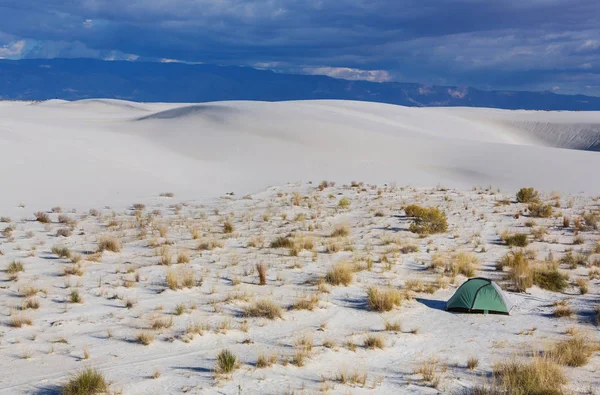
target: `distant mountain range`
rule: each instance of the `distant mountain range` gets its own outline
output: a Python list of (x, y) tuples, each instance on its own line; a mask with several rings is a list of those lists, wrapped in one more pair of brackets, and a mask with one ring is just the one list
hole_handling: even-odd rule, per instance
[(17, 61), (0, 60), (0, 99), (26, 100), (108, 98), (145, 102), (200, 102), (230, 100), (250, 100), (273, 101), (315, 99), (337, 99), (369, 101), (409, 106), (457, 106), (539, 110), (600, 110), (600, 98), (581, 95), (561, 95), (551, 92), (485, 91), (468, 87), (434, 86), (415, 83), (352, 81), (322, 76), (284, 74), (244, 67), (166, 63), (107, 61), (88, 59), (34, 59)]

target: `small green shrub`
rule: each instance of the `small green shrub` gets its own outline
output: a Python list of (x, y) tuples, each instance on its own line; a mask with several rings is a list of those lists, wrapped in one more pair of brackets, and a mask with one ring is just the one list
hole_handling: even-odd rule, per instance
[(425, 235), (430, 234), (443, 233), (447, 231), (448, 226), (446, 214), (437, 207), (426, 208), (418, 206), (412, 205), (405, 208), (405, 210), (408, 216), (414, 217), (415, 221), (410, 225), (409, 230), (414, 233)]
[(548, 205), (537, 202), (533, 202), (535, 203), (530, 203), (528, 206), (528, 211), (529, 209), (530, 216), (538, 218), (548, 218), (552, 216), (553, 210), (551, 205)]
[(232, 352), (227, 349), (220, 352), (217, 356), (217, 360), (215, 370), (218, 373), (222, 373), (226, 374), (231, 373), (237, 369), (239, 365), (237, 357)]
[(86, 368), (72, 376), (62, 389), (62, 395), (91, 395), (105, 393), (108, 389), (108, 383), (101, 372), (93, 368)]
[(518, 233), (514, 234), (507, 234), (502, 236), (501, 239), (510, 247), (526, 247), (529, 243), (528, 239), (528, 235), (523, 233)]
[(537, 268), (534, 273), (533, 283), (541, 288), (555, 292), (563, 292), (568, 286), (567, 280), (564, 275), (559, 272), (556, 268), (549, 266), (547, 267)]
[(531, 188), (523, 188), (518, 191), (516, 195), (517, 202), (522, 203), (529, 203), (539, 201), (539, 195), (538, 191), (533, 188), (529, 187)]

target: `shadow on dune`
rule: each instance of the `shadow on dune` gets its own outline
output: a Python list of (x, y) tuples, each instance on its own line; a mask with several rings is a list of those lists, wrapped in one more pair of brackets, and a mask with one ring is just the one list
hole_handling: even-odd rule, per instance
[(138, 121), (164, 119), (166, 120), (184, 118), (192, 116), (200, 116), (214, 122), (225, 122), (226, 117), (238, 113), (238, 110), (229, 106), (216, 105), (202, 104), (200, 105), (192, 105), (166, 110), (135, 119)]
[(442, 310), (445, 311), (446, 309), (446, 301), (438, 300), (425, 299), (421, 298), (417, 298), (416, 301), (432, 309)]

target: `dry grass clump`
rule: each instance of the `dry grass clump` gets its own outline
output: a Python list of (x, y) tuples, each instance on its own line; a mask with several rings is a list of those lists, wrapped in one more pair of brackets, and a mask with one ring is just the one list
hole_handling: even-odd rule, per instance
[(166, 274), (165, 281), (166, 285), (172, 290), (176, 290), (184, 288), (192, 288), (196, 286), (201, 284), (201, 279), (200, 281), (196, 280), (195, 273), (191, 270), (181, 270), (177, 271), (173, 270), (168, 270)]
[(224, 244), (220, 242), (213, 238), (209, 238), (205, 239), (201, 239), (198, 245), (198, 250), (202, 251), (209, 250), (213, 250), (217, 248), (222, 248)]
[(294, 310), (307, 310), (312, 311), (318, 306), (319, 300), (318, 296), (315, 294), (312, 295), (299, 298), (294, 304), (292, 304), (290, 308)]
[(343, 224), (338, 224), (331, 233), (330, 236), (333, 237), (346, 237), (350, 235), (350, 231), (349, 227)]
[(342, 384), (358, 385), (363, 387), (367, 386), (366, 385), (368, 374), (366, 373), (362, 373), (356, 370), (351, 373), (345, 369), (341, 369), (337, 374), (334, 379)]
[(381, 290), (376, 287), (370, 287), (367, 291), (367, 295), (369, 304), (372, 309), (376, 311), (390, 311), (396, 307), (401, 305), (402, 301), (402, 295), (399, 290), (393, 289), (392, 288)]
[(69, 228), (62, 228), (57, 230), (56, 235), (58, 237), (70, 237), (72, 234), (73, 233), (71, 229)]
[(325, 281), (330, 284), (335, 286), (340, 285), (347, 286), (352, 283), (354, 276), (353, 268), (351, 264), (346, 262), (341, 262), (332, 266), (332, 268), (326, 273), (325, 277)]
[(226, 234), (230, 234), (234, 232), (235, 230), (234, 226), (230, 219), (228, 218), (227, 218), (224, 223), (223, 226), (223, 232)]
[(180, 264), (186, 264), (190, 262), (190, 256), (188, 251), (186, 250), (180, 250), (177, 256), (177, 263)]
[(81, 264), (75, 264), (73, 265), (67, 265), (63, 267), (62, 271), (62, 275), (65, 276), (72, 275), (79, 276), (83, 276), (85, 272)]
[(148, 345), (152, 343), (154, 341), (155, 337), (154, 333), (153, 333), (149, 331), (140, 331), (136, 336), (135, 341), (143, 345)]
[(157, 330), (169, 328), (173, 326), (173, 318), (171, 317), (162, 317), (158, 316), (153, 318), (150, 323), (150, 327), (154, 330)]
[(549, 395), (561, 395), (565, 393), (564, 386), (567, 383), (562, 368), (549, 358), (543, 357), (535, 357), (532, 361), (528, 362), (513, 360), (496, 364), (493, 369), (493, 374), (500, 393), (511, 395), (540, 394)]
[(432, 384), (433, 387), (437, 387), (439, 384), (440, 378), (437, 372), (438, 362), (436, 358), (431, 358), (422, 362), (415, 371), (416, 374), (420, 374), (423, 376), (423, 380)]
[(264, 286), (267, 284), (267, 280), (266, 275), (267, 266), (263, 263), (257, 263), (256, 266), (259, 278), (259, 285)]
[(364, 340), (363, 345), (366, 348), (373, 349), (377, 348), (382, 349), (385, 347), (385, 343), (382, 337), (380, 336), (374, 335), (370, 335)]
[(51, 252), (56, 255), (60, 258), (67, 258), (67, 259), (71, 257), (71, 252), (68, 247), (60, 246), (56, 246), (52, 247)]
[(582, 278), (580, 278), (576, 280), (576, 284), (579, 289), (581, 294), (583, 295), (588, 293), (589, 289), (588, 286), (588, 282), (584, 279)]
[(15, 260), (11, 261), (7, 266), (6, 271), (9, 276), (10, 279), (13, 280), (17, 278), (19, 272), (23, 272), (24, 268), (23, 264), (19, 261)]
[(554, 305), (554, 309), (553, 316), (558, 318), (565, 317), (571, 317), (573, 313), (572, 310), (565, 300), (561, 300), (563, 301), (555, 302)]
[(26, 298), (23, 304), (23, 308), (24, 310), (29, 309), (39, 309), (40, 305), (39, 301), (37, 298), (33, 297)]
[(22, 326), (27, 325), (31, 326), (32, 324), (32, 319), (29, 317), (21, 313), (13, 313), (11, 310), (11, 316), (9, 322), (9, 326), (16, 328), (21, 328)]
[(172, 264), (172, 255), (170, 250), (168, 246), (161, 246), (160, 248), (156, 250), (157, 254), (160, 256), (158, 264), (160, 265), (169, 266)]
[(455, 254), (449, 264), (447, 271), (451, 273), (454, 276), (458, 274), (461, 274), (467, 277), (475, 277), (475, 271), (479, 268), (480, 264), (476, 256), (470, 253), (466, 252), (460, 252)]
[(70, 378), (63, 388), (61, 394), (66, 395), (91, 395), (107, 393), (108, 388), (108, 384), (103, 374), (99, 371), (93, 368), (85, 368)]
[(343, 197), (339, 200), (338, 205), (338, 207), (344, 209), (348, 208), (351, 204), (351, 202), (349, 198), (347, 197)]
[(237, 356), (227, 349), (224, 349), (217, 355), (217, 359), (215, 368), (215, 372), (219, 374), (228, 374), (234, 372), (239, 366), (239, 362)]
[(553, 210), (551, 205), (544, 204), (537, 202), (533, 203), (530, 203), (528, 206), (529, 213), (531, 217), (542, 218), (548, 218), (552, 216)]
[(262, 353), (258, 356), (256, 364), (256, 368), (266, 368), (272, 366), (277, 360), (277, 356), (276, 354), (272, 354), (268, 356), (267, 356), (263, 353)]
[(44, 212), (40, 211), (39, 211), (35, 213), (34, 214), (37, 222), (44, 223), (50, 223), (51, 221), (51, 220), (48, 214)]
[(502, 241), (506, 243), (510, 247), (526, 247), (529, 243), (527, 234), (521, 233), (509, 234), (508, 232), (504, 232), (500, 237)]
[(476, 357), (470, 357), (467, 361), (467, 368), (470, 370), (474, 370), (479, 364), (479, 359)]
[(243, 314), (247, 317), (261, 317), (271, 319), (282, 318), (282, 312), (280, 306), (276, 304), (272, 301), (268, 299), (261, 299), (248, 306), (244, 308)]
[(400, 322), (391, 322), (386, 320), (385, 322), (385, 326), (384, 327), (385, 331), (394, 332), (400, 332), (402, 327)]
[(62, 214), (58, 216), (58, 222), (62, 224), (69, 225), (72, 227), (74, 227), (77, 223), (77, 221), (64, 214)]
[(114, 252), (116, 253), (121, 251), (121, 244), (119, 240), (113, 237), (108, 236), (104, 236), (99, 239), (98, 245), (98, 249), (97, 247), (98, 252), (109, 251)]
[(294, 243), (293, 239), (289, 236), (285, 237), (281, 236), (279, 236), (270, 243), (270, 247), (273, 248), (293, 248), (294, 244)]
[(588, 339), (577, 333), (574, 336), (568, 339), (560, 341), (553, 345), (546, 353), (547, 356), (559, 364), (574, 367), (579, 367), (587, 364), (593, 352), (600, 350), (599, 344)]
[(516, 197), (517, 202), (522, 203), (528, 203), (535, 202), (539, 201), (539, 195), (538, 191), (533, 188), (529, 187), (531, 188), (522, 188), (517, 192)]
[(497, 269), (501, 270), (505, 267), (509, 267), (508, 279), (517, 292), (524, 292), (533, 285), (533, 269), (530, 265), (525, 253), (521, 250), (517, 251), (510, 251), (498, 262)]

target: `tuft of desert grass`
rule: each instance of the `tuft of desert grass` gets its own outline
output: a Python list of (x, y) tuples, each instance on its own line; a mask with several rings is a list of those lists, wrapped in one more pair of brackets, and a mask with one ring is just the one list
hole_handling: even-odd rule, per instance
[(338, 224), (331, 233), (330, 236), (333, 237), (345, 237), (349, 236), (350, 232), (350, 231), (349, 227), (343, 224)]
[(39, 300), (35, 297), (28, 297), (23, 303), (23, 308), (24, 310), (29, 309), (39, 309), (40, 305)]
[(71, 258), (71, 252), (68, 247), (62, 246), (53, 246), (51, 252), (56, 255), (60, 258), (64, 258), (68, 259)]
[(563, 317), (571, 317), (573, 313), (571, 308), (564, 299), (563, 301), (556, 302), (554, 303), (554, 307), (553, 316), (558, 318)]
[(223, 231), (225, 234), (229, 234), (233, 233), (235, 229), (233, 224), (229, 218), (224, 222), (223, 227)]
[(73, 265), (67, 265), (63, 266), (62, 273), (63, 276), (73, 275), (78, 276), (83, 276), (85, 272), (81, 264), (77, 264)]
[(402, 328), (401, 324), (399, 321), (393, 322), (387, 321), (386, 319), (384, 329), (389, 332), (401, 332)]
[(479, 364), (479, 359), (476, 357), (470, 357), (467, 361), (467, 368), (470, 370), (474, 370)]
[(70, 237), (72, 234), (73, 233), (71, 229), (69, 228), (62, 228), (57, 230), (56, 235), (58, 237)]
[(268, 299), (262, 299), (255, 302), (244, 308), (243, 312), (244, 316), (249, 317), (261, 317), (271, 319), (282, 318), (282, 314), (281, 307), (272, 301)]
[(166, 329), (172, 327), (173, 325), (173, 318), (171, 317), (162, 317), (158, 316), (160, 317), (155, 317), (151, 320), (150, 325), (150, 327), (154, 330)]
[(342, 285), (347, 286), (351, 284), (353, 280), (354, 276), (353, 269), (352, 265), (346, 262), (341, 262), (332, 266), (330, 270), (326, 273), (325, 278), (326, 282), (332, 285)]
[(149, 331), (140, 331), (136, 336), (135, 340), (139, 343), (144, 345), (148, 345), (152, 343), (154, 341), (155, 337), (153, 333)]
[(257, 369), (258, 368), (266, 368), (272, 366), (277, 360), (277, 355), (275, 354), (267, 355), (263, 353), (262, 353), (258, 356), (256, 364)]
[(563, 371), (560, 366), (550, 358), (542, 357), (536, 357), (529, 361), (510, 360), (505, 362), (497, 363), (493, 368), (493, 376), (501, 393), (512, 395), (535, 394), (560, 395), (565, 394), (564, 386), (567, 381)]
[(366, 348), (373, 349), (377, 348), (382, 349), (385, 347), (385, 343), (382, 337), (377, 335), (370, 335), (364, 339), (363, 346)]
[(368, 289), (367, 292), (368, 301), (371, 308), (376, 311), (390, 311), (397, 306), (400, 306), (402, 302), (402, 295), (399, 290), (390, 288), (386, 289), (380, 289), (373, 286)]
[(63, 386), (61, 394), (66, 395), (94, 395), (107, 393), (109, 385), (104, 376), (99, 370), (89, 367), (91, 368), (85, 368), (71, 376), (65, 385)]
[(579, 289), (581, 294), (583, 295), (588, 293), (589, 288), (588, 287), (588, 283), (585, 279), (581, 278), (580, 278), (576, 280), (576, 284)]
[(505, 267), (509, 267), (509, 273), (507, 274), (507, 278), (515, 289), (519, 292), (524, 292), (533, 285), (534, 271), (529, 262), (525, 254), (521, 249), (516, 251), (510, 251), (497, 263), (497, 269), (501, 270)]
[(108, 236), (104, 236), (99, 239), (98, 244), (98, 249), (97, 247), (98, 252), (109, 251), (114, 252), (116, 253), (121, 251), (121, 244), (119, 240), (113, 237)]
[(223, 349), (217, 356), (215, 371), (219, 374), (228, 374), (234, 372), (239, 366), (239, 362), (237, 356), (227, 349)]
[(291, 309), (298, 310), (307, 310), (311, 311), (313, 310), (318, 306), (319, 300), (318, 296), (316, 294), (312, 294), (314, 295), (302, 297), (292, 304)]
[(9, 326), (16, 328), (20, 328), (25, 325), (31, 326), (32, 324), (32, 320), (30, 317), (25, 315), (21, 313), (12, 313), (11, 311), (11, 316), (9, 322)]
[(553, 213), (553, 209), (551, 205), (545, 204), (539, 202), (535, 202), (528, 205), (528, 210), (531, 217), (540, 218), (547, 218), (551, 217)]
[(547, 356), (559, 364), (574, 367), (578, 367), (586, 365), (588, 363), (593, 352), (600, 350), (600, 345), (578, 333), (575, 333), (574, 336), (568, 339), (560, 341), (553, 345), (546, 353)]
[(512, 247), (525, 247), (529, 244), (528, 235), (523, 233), (514, 233), (516, 234), (503, 233), (501, 236), (501, 240), (505, 242), (507, 246)]
[(73, 289), (69, 295), (69, 302), (71, 303), (75, 303), (79, 304), (83, 303), (83, 299), (79, 293), (79, 291), (75, 289), (74, 291)]
[(198, 250), (203, 251), (209, 250), (208, 251), (223, 247), (223, 243), (220, 242), (213, 238), (211, 238), (201, 239), (198, 245)]
[(51, 221), (51, 220), (48, 214), (44, 212), (40, 211), (39, 211), (35, 213), (34, 214), (37, 222), (44, 223), (50, 223)]
[(23, 272), (24, 268), (23, 264), (19, 261), (15, 260), (11, 261), (7, 266), (6, 271), (10, 278), (12, 279), (12, 277), (16, 278), (17, 277), (19, 272)]
[(177, 263), (180, 264), (186, 264), (190, 262), (190, 258), (189, 253), (187, 250), (180, 250), (177, 257)]

